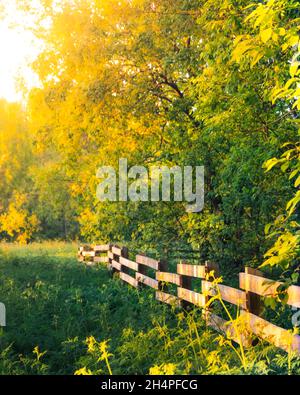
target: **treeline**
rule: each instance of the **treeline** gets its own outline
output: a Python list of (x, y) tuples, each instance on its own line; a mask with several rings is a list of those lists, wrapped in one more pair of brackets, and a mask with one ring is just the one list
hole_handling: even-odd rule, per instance
[[(299, 169), (298, 127), (299, 117), (297, 103), (298, 55), (299, 0), (282, 0), (265, 2), (240, 0), (120, 0), (92, 1), (74, 0), (58, 6), (43, 0), (35, 33), (45, 41), (45, 48), (33, 66), (41, 81), (41, 87), (31, 91), (25, 114), (18, 106), (1, 103), (1, 135), (6, 136), (0, 148), (1, 193), (1, 237), (11, 240), (28, 240), (46, 238), (135, 241), (142, 249), (159, 248), (163, 250), (177, 246), (199, 250), (203, 258), (234, 265), (252, 264), (257, 266), (263, 262), (266, 251), (277, 241), (277, 248), (269, 253), (271, 265), (297, 266), (298, 243), (296, 201), (290, 213), (286, 212), (286, 203), (295, 196), (295, 182)], [(120, 157), (128, 158), (129, 165), (205, 165), (205, 209), (199, 213), (187, 213), (182, 203), (100, 203), (96, 198), (97, 170), (100, 165), (117, 165)], [(291, 151), (287, 158), (276, 161), (287, 150)], [(46, 18), (51, 19), (51, 27), (41, 22)]]

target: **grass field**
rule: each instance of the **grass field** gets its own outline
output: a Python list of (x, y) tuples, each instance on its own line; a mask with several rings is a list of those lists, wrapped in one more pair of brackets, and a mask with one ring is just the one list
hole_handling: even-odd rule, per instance
[(0, 244), (0, 301), (6, 305), (7, 315), (7, 326), (1, 330), (0, 341), (0, 374), (67, 374), (82, 373), (105, 374), (110, 372), (114, 374), (185, 373), (215, 374), (244, 373), (252, 374), (275, 373), (299, 373), (299, 359), (289, 358), (285, 353), (260, 345), (246, 353), (246, 365), (242, 366), (239, 350), (235, 350), (214, 332), (207, 330), (196, 310), (187, 316), (155, 301), (152, 292), (139, 293), (123, 284), (119, 280), (111, 278), (106, 267), (86, 267), (76, 261), (77, 245), (54, 242), (20, 247), (16, 245)]

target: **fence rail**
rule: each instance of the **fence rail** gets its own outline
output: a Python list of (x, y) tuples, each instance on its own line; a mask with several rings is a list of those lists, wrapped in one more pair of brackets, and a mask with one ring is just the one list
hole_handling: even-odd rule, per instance
[[(203, 265), (196, 265), (185, 263), (178, 263), (176, 273), (169, 272), (167, 262), (154, 259), (141, 254), (136, 255), (135, 260), (129, 259), (128, 248), (107, 244), (105, 245), (80, 246), (78, 252), (78, 260), (88, 265), (94, 265), (98, 263), (106, 263), (108, 269), (122, 280), (135, 288), (140, 289), (146, 286), (154, 290), (156, 299), (161, 302), (171, 305), (177, 308), (188, 308), (194, 305), (202, 309), (204, 318), (208, 326), (218, 331), (238, 343), (242, 342), (247, 347), (251, 345), (254, 335), (286, 351), (293, 351), (300, 354), (300, 336), (273, 324), (261, 317), (263, 302), (262, 297), (276, 297), (278, 293), (278, 288), (283, 283), (265, 278), (259, 270), (246, 267), (244, 273), (239, 273), (239, 289), (218, 283), (212, 279), (219, 276), (219, 268), (217, 264), (208, 261)], [(213, 312), (214, 308), (211, 298), (238, 306), (239, 316), (234, 325)], [(300, 286), (292, 285), (285, 290), (287, 303), (294, 308), (300, 308)], [(198, 278), (201, 282), (201, 293), (200, 287), (195, 291), (192, 285), (192, 278)], [(168, 288), (169, 283), (177, 287), (177, 293)]]

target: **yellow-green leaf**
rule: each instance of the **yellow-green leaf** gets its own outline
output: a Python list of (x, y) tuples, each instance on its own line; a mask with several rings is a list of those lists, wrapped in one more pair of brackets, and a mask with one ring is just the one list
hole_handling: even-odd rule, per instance
[(286, 32), (285, 28), (280, 28), (279, 30), (279, 34), (280, 36), (284, 36), (286, 33)]
[(297, 73), (299, 66), (300, 63), (299, 62), (295, 62), (291, 64), (290, 69), (290, 73), (291, 77), (295, 77), (297, 74)]
[(267, 28), (269, 29), (262, 30), (260, 33), (261, 40), (265, 43), (271, 38), (272, 34), (272, 28)]

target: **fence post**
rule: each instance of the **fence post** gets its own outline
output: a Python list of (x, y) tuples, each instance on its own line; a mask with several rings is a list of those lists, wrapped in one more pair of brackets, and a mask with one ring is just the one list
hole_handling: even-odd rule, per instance
[[(180, 287), (183, 288), (190, 290), (192, 289), (192, 277), (180, 274), (179, 275), (180, 283)], [(184, 310), (189, 311), (193, 305), (193, 304), (187, 301), (183, 300), (180, 301), (181, 306)], [(184, 262), (179, 262), (182, 263), (186, 263)]]
[(113, 269), (111, 265), (112, 263), (112, 257), (111, 259), (112, 253), (112, 244), (109, 244), (109, 248), (107, 253), (108, 257), (108, 263), (107, 267), (110, 272), (110, 274), (113, 274)]
[[(163, 272), (167, 272), (168, 268), (168, 264), (166, 260), (159, 260), (158, 263), (158, 270), (156, 271)], [(165, 284), (164, 286), (162, 281), (158, 281), (158, 290), (164, 292), (167, 290), (167, 286)], [(157, 276), (156, 277), (157, 279)]]
[[(246, 311), (246, 313), (250, 313), (259, 316), (261, 316), (263, 308), (262, 298), (257, 294), (250, 291), (249, 291), (246, 286), (245, 293), (246, 291), (246, 310), (242, 310), (241, 313), (242, 313)], [(257, 336), (250, 335), (251, 331), (252, 330), (248, 327), (249, 323), (249, 322), (246, 321), (247, 328), (249, 329), (249, 336), (247, 336), (247, 346), (251, 346), (250, 345), (254, 346), (258, 343), (259, 339)], [(264, 277), (264, 275), (260, 270), (249, 267), (245, 267), (245, 274), (254, 275), (260, 277)], [(241, 284), (239, 284), (240, 286), (241, 288)]]
[(111, 248), (111, 244), (108, 244), (107, 256), (108, 260), (107, 264), (107, 268), (111, 273), (112, 268), (111, 267), (111, 260), (109, 254), (110, 256)]
[[(113, 267), (112, 268), (112, 275), (117, 274), (119, 277), (119, 270)], [(117, 262), (119, 262), (119, 255), (112, 253), (113, 254), (113, 260)], [(112, 245), (111, 248), (111, 252), (112, 252), (112, 248), (115, 247), (120, 248), (116, 245)]]
[(84, 256), (83, 258), (82, 252), (84, 248), (85, 247), (79, 246), (78, 251), (78, 255), (77, 253), (78, 259), (79, 262), (83, 262), (84, 260)]
[[(263, 306), (262, 300), (260, 296), (248, 290), (244, 290), (246, 291), (246, 304), (247, 309), (246, 311), (256, 315), (260, 316), (262, 312)], [(264, 277), (264, 275), (260, 270), (249, 267), (245, 267), (245, 274), (253, 275), (261, 277)]]
[(217, 263), (209, 261), (205, 261), (205, 273), (208, 274), (213, 271), (214, 271), (214, 275), (207, 279), (212, 282), (213, 278), (217, 278), (220, 277), (220, 272), (219, 265)]
[[(147, 271), (147, 269), (145, 265), (138, 263), (137, 266), (137, 273), (139, 273), (145, 275), (146, 275)], [(140, 290), (144, 288), (146, 288), (146, 284), (145, 284), (141, 281), (138, 280), (138, 289)], [(140, 253), (139, 255), (145, 255), (141, 253)]]
[[(209, 261), (205, 261), (205, 273), (208, 278), (207, 279), (208, 281), (212, 281), (217, 278), (220, 277), (220, 269), (218, 264), (214, 262)], [(213, 309), (210, 307), (208, 307), (206, 306), (210, 299), (210, 297), (211, 296), (207, 295), (205, 297), (205, 306), (203, 310), (203, 317), (207, 323), (208, 319), (209, 312)], [(213, 275), (209, 276), (209, 272), (210, 274), (213, 270)]]
[[(127, 247), (122, 247), (121, 250), (121, 257), (128, 258), (129, 254), (128, 249)], [(129, 268), (123, 265), (121, 265), (121, 272), (128, 274), (129, 274)], [(119, 257), (118, 260), (119, 262)]]

